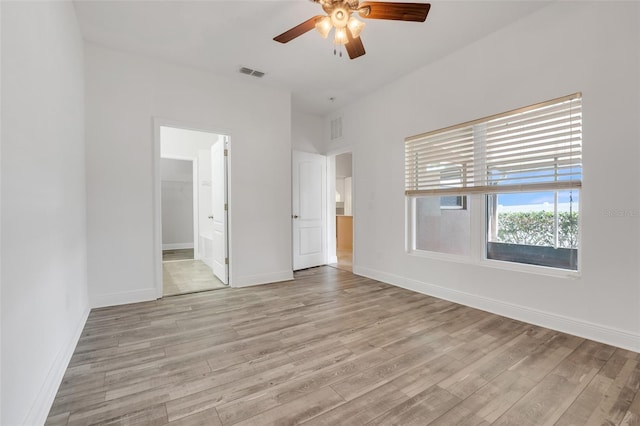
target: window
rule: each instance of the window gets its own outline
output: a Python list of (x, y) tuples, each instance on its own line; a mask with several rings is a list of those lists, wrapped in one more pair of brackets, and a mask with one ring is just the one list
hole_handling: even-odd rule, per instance
[(578, 228), (578, 202), (579, 190), (567, 191), (498, 194), (487, 195), (487, 258), (492, 259), (573, 270), (577, 270)]
[(466, 196), (440, 196), (440, 209), (466, 209)]
[(414, 219), (412, 227), (415, 231), (411, 243), (411, 249), (421, 251), (436, 252), (465, 256), (470, 255), (470, 212), (466, 209), (446, 207), (442, 205), (444, 199), (466, 198), (467, 197), (447, 196), (443, 197), (435, 196), (427, 196), (423, 197), (412, 197), (410, 201)]
[[(410, 249), (466, 255), (473, 252), (470, 241), (484, 241), (484, 247), (474, 249), (482, 252), (482, 259), (503, 261), (573, 270), (578, 270), (579, 201), (582, 176), (581, 150), (582, 140), (581, 93), (572, 95), (405, 139), (405, 193), (409, 200)], [(448, 209), (470, 210), (469, 214), (449, 215)], [(484, 229), (471, 228), (470, 223), (484, 223)], [(433, 209), (434, 196), (439, 200), (439, 209)], [(457, 241), (455, 250), (450, 249), (451, 240)], [(479, 220), (472, 220), (473, 215), (483, 215)], [(459, 244), (468, 244), (466, 250)]]

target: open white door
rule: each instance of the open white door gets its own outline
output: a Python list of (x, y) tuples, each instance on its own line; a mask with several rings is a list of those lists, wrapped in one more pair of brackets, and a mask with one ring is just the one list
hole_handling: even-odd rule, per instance
[(293, 151), (292, 156), (292, 228), (293, 250), (293, 269), (298, 270), (315, 266), (326, 264), (326, 157), (322, 155)]
[(212, 224), (213, 266), (212, 269), (215, 276), (224, 284), (228, 284), (227, 221), (227, 151), (228, 136), (223, 136), (211, 146), (212, 194), (212, 214), (210, 217)]

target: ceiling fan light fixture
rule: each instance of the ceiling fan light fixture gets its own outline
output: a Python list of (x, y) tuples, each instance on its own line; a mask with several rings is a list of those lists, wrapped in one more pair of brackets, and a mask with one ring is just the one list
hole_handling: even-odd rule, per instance
[(363, 22), (359, 20), (352, 16), (349, 20), (347, 25), (350, 31), (353, 38), (355, 38), (359, 37), (366, 24)]
[(354, 59), (363, 56), (366, 52), (360, 36), (366, 24), (351, 15), (357, 15), (361, 18), (379, 20), (424, 22), (430, 9), (430, 3), (416, 3), (400, 1), (323, 0), (311, 0), (315, 3), (319, 4), (326, 15), (316, 15), (282, 33), (274, 38), (274, 42), (287, 43), (308, 32), (315, 28), (323, 38), (328, 38), (335, 26), (334, 37), (334, 56), (339, 51), (342, 57), (342, 49), (337, 46), (346, 45), (346, 51), (350, 59)]
[(315, 28), (325, 40), (328, 36), (332, 28), (331, 18), (327, 16), (326, 16), (317, 20), (315, 24)]
[(342, 28), (346, 27), (350, 17), (350, 13), (343, 7), (338, 7), (333, 10), (330, 16), (331, 22), (332, 25), (337, 28)]
[(335, 33), (334, 42), (335, 44), (344, 45), (348, 43), (348, 40), (346, 32), (346, 28), (342, 27), (343, 28), (336, 28)]

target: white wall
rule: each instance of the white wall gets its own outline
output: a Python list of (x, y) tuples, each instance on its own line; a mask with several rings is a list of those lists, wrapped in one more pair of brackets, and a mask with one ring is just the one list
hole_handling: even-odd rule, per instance
[(336, 155), (336, 177), (352, 177), (352, 153), (347, 153)]
[[(1, 321), (0, 323), (0, 423), (2, 420), (2, 390), (3, 386), (2, 375), (2, 332)], [(0, 243), (0, 322), (2, 318), (2, 244)], [(0, 172), (0, 242), (2, 241), (2, 225), (1, 227), (2, 219), (2, 177)], [(2, 127), (2, 102), (0, 101), (0, 165), (2, 160), (2, 134), (3, 136)], [(0, 2), (0, 53), (2, 50), (2, 30), (1, 32), (2, 24), (2, 5)], [(2, 99), (2, 68), (0, 65), (0, 100)], [(2, 62), (0, 58), (0, 64)]]
[[(484, 309), (640, 351), (640, 192), (639, 144), (640, 134), (639, 4), (635, 2), (555, 2), (537, 12), (381, 89), (344, 109), (344, 138), (338, 143), (327, 142), (328, 152), (352, 143), (354, 150), (354, 185), (358, 195), (355, 201), (355, 272)], [(579, 91), (583, 92), (584, 170), (581, 213), (582, 223), (581, 278), (568, 279), (412, 256), (405, 253), (405, 201), (403, 193), (403, 141), (405, 137), (528, 105)]]
[(161, 126), (160, 132), (161, 134), (161, 148), (160, 157), (165, 158), (197, 159), (199, 150), (209, 150), (212, 145), (222, 137), (221, 135), (209, 132), (180, 128)]
[(86, 274), (86, 197), (84, 155), (84, 106), (83, 44), (71, 2), (2, 2), (2, 165), (2, 215), (2, 278), (2, 416), (0, 423), (4, 425), (43, 424), (88, 313)]
[(324, 135), (323, 130), (324, 122), (322, 117), (310, 114), (303, 113), (299, 111), (292, 111), (292, 148), (299, 151), (322, 154), (324, 154)]
[(86, 63), (88, 272), (92, 306), (101, 306), (155, 298), (154, 276), (153, 126), (153, 116), (193, 124), (194, 128), (218, 129), (232, 138), (229, 170), (230, 200), (230, 282), (235, 286), (282, 280), (292, 278), (290, 217), (291, 195), (290, 157), (291, 147), (291, 102), (289, 93), (248, 83), (244, 80), (224, 79), (210, 73), (111, 50), (87, 43), (84, 50)]
[(161, 159), (161, 193), (162, 227), (162, 241), (163, 249), (193, 248), (194, 242), (194, 213), (193, 172), (193, 162), (185, 160)]
[(162, 158), (160, 168), (161, 168), (160, 173), (161, 181), (188, 182), (193, 182), (193, 162), (189, 160), (181, 160), (165, 158)]

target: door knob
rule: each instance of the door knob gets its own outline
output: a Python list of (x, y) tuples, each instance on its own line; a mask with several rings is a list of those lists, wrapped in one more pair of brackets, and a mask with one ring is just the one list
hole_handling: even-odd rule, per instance
[(209, 215), (208, 218), (212, 220), (214, 219), (214, 216), (213, 215)]
[(293, 220), (294, 219), (296, 219), (300, 216), (296, 215), (292, 215)]

